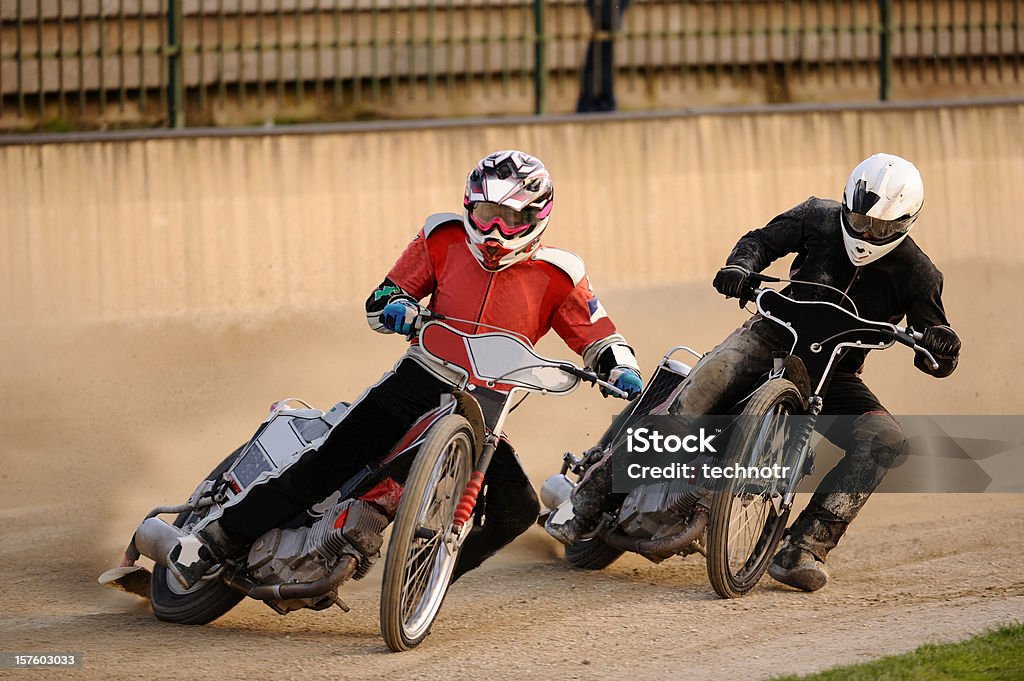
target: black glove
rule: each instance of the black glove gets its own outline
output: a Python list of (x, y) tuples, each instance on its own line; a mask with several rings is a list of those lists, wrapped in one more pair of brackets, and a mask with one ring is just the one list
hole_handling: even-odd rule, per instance
[(920, 345), (937, 357), (949, 360), (958, 357), (961, 347), (961, 341), (955, 332), (947, 325), (927, 327), (924, 331)]
[(747, 302), (754, 297), (754, 286), (749, 280), (750, 273), (744, 268), (734, 265), (728, 265), (718, 271), (713, 281), (713, 287), (720, 293), (729, 298), (740, 298), (740, 307), (744, 307)]

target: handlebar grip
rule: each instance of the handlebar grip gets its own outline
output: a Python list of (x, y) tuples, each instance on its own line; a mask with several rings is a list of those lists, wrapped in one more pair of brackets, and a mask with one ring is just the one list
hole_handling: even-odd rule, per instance
[(923, 333), (916, 331), (910, 326), (904, 327), (896, 327), (897, 336), (901, 343), (911, 345), (918, 343), (923, 339), (924, 335)]
[(938, 370), (939, 364), (928, 349), (917, 343), (923, 338), (923, 334), (913, 331), (909, 326), (905, 329), (898, 329), (893, 335), (894, 339), (898, 342), (911, 348), (926, 358), (932, 370)]
[(433, 321), (441, 321), (447, 318), (444, 314), (438, 313), (425, 308), (421, 308), (419, 313), (413, 321), (412, 325), (414, 331), (418, 333), (426, 323)]
[(600, 383), (602, 387), (612, 391), (614, 395), (632, 400), (640, 394), (637, 394), (632, 397), (628, 397), (626, 392), (600, 379), (596, 373), (585, 370), (568, 363), (563, 363), (558, 366), (563, 371), (579, 378), (593, 385)]
[(568, 363), (563, 363), (558, 366), (563, 371), (593, 384), (597, 379), (597, 375), (592, 373)]
[(907, 335), (914, 340), (914, 344), (913, 349), (925, 355), (932, 366), (932, 370), (937, 371), (939, 367), (938, 361), (929, 349), (921, 345), (915, 344), (920, 342), (925, 338), (925, 334), (907, 327), (906, 332)]
[(916, 339), (911, 335), (905, 331), (901, 330), (897, 330), (893, 335), (894, 339), (898, 342), (908, 347), (913, 348), (917, 347)]

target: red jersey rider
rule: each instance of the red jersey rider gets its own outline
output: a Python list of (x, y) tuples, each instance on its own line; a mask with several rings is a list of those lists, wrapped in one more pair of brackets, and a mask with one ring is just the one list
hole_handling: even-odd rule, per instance
[[(553, 190), (548, 172), (538, 159), (519, 151), (500, 151), (484, 157), (468, 175), (462, 214), (432, 214), (366, 303), (367, 320), (374, 331), (411, 336), (422, 299), (429, 298), (426, 309), (472, 323), (448, 322), (467, 333), (497, 327), (521, 334), (535, 343), (552, 328), (592, 369), (629, 395), (639, 394), (642, 386), (635, 356), (608, 316), (590, 286), (582, 259), (569, 252), (540, 245), (553, 206)], [(438, 405), (441, 395), (455, 389), (458, 377), (423, 353), (414, 341), (395, 367), (357, 399), (318, 450), (309, 451), (279, 476), (253, 487), (233, 505), (224, 508), (223, 515), (198, 531), (199, 559), (184, 563), (178, 546), (169, 555), (170, 570), (187, 589), (219, 562), (240, 552), (267, 530), (280, 526), (336, 490), (369, 461), (392, 448), (420, 416)], [(535, 523), (539, 510), (538, 499), (512, 448), (503, 439), (486, 474), (488, 523), (473, 529), (463, 548), (452, 579), (473, 568)], [(382, 514), (392, 515), (395, 509), (383, 503), (377, 507)]]

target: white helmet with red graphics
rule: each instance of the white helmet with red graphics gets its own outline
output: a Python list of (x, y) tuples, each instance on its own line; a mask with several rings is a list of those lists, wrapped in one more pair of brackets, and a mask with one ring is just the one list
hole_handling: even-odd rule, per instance
[(923, 205), (924, 197), (923, 181), (917, 168), (907, 160), (891, 154), (878, 153), (861, 162), (849, 176), (844, 192), (841, 218), (843, 237), (849, 259), (856, 266), (866, 265), (896, 248), (907, 236)]
[(469, 174), (465, 190), (463, 220), (469, 248), (484, 269), (491, 271), (500, 271), (528, 257), (539, 246), (540, 238), (548, 223), (553, 203), (553, 190), (549, 174), (540, 160), (521, 151), (508, 150), (495, 152), (483, 158)]

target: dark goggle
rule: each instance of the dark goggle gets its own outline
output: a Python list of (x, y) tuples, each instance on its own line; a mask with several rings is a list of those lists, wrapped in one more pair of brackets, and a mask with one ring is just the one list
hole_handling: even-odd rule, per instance
[(488, 202), (477, 202), (470, 206), (469, 215), (477, 230), (483, 234), (489, 234), (495, 230), (499, 231), (503, 237), (510, 238), (520, 236), (535, 226), (537, 219), (537, 212), (529, 209), (521, 211), (510, 208), (510, 207)]
[(906, 234), (916, 219), (917, 214), (904, 216), (893, 220), (884, 220), (853, 212), (844, 207), (843, 214), (845, 227), (857, 238), (877, 245), (881, 245), (892, 241)]

